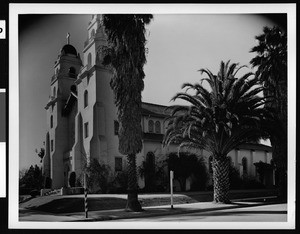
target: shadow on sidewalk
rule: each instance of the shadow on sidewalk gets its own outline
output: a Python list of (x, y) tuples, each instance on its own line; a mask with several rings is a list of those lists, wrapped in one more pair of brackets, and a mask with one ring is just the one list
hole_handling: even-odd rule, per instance
[(198, 216), (200, 211), (204, 213), (199, 215), (202, 216), (208, 215), (203, 212), (213, 212), (214, 215), (239, 214), (253, 213), (260, 214), (258, 213), (265, 214), (267, 213), (272, 214), (284, 214), (288, 212), (284, 211), (229, 211), (231, 210), (239, 208), (255, 207), (270, 204), (279, 204), (275, 202), (271, 202), (253, 203), (251, 204), (235, 202), (230, 204), (210, 204), (214, 207), (201, 207), (200, 203), (198, 203), (199, 208), (190, 208), (178, 205), (172, 209), (170, 207), (158, 208), (145, 208), (143, 212), (135, 212), (117, 211), (113, 211), (99, 212), (99, 217), (91, 220), (79, 220), (82, 221), (100, 221), (121, 219), (142, 218), (157, 216), (168, 216), (181, 214), (185, 214), (190, 213), (188, 214), (197, 213)]

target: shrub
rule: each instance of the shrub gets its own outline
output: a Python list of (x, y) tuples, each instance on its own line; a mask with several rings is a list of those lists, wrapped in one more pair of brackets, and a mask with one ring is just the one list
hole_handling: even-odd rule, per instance
[(98, 160), (93, 158), (93, 160), (92, 158), (88, 167), (86, 166), (85, 170), (87, 174), (87, 187), (90, 193), (107, 193), (111, 183), (111, 170), (109, 166), (105, 164), (101, 164)]
[(154, 164), (154, 166), (147, 162), (147, 160), (144, 160), (140, 166), (138, 168), (138, 173), (141, 177), (145, 179), (145, 187), (140, 191), (145, 192), (161, 192), (165, 191), (168, 185), (168, 179), (166, 175), (164, 170), (165, 166), (165, 162), (163, 161), (159, 161)]
[(251, 176), (248, 176), (244, 178), (242, 184), (241, 188), (244, 189), (261, 189), (265, 188), (265, 185), (262, 183), (258, 181), (257, 180), (256, 178)]
[(115, 176), (113, 178), (109, 188), (109, 193), (127, 193), (128, 179), (127, 171), (126, 170), (124, 171), (116, 172)]
[(35, 189), (36, 190), (31, 190), (30, 192), (30, 196), (34, 198), (35, 197), (39, 195), (40, 195), (40, 191), (39, 191)]
[(48, 177), (46, 177), (44, 183), (44, 188), (49, 189), (51, 189), (52, 185), (52, 179)]
[(238, 170), (238, 169), (231, 165), (230, 164), (229, 175), (230, 185), (230, 189), (240, 189), (243, 182), (242, 177), (241, 179), (240, 174)]
[(174, 178), (178, 181), (180, 185), (181, 191), (185, 191), (186, 185), (186, 179), (191, 176), (194, 177), (194, 181), (191, 185), (191, 189), (195, 191), (204, 190), (206, 186), (208, 178), (207, 170), (204, 162), (203, 158), (198, 158), (196, 154), (192, 154), (187, 152), (180, 152), (178, 157), (178, 153), (173, 152), (168, 155), (166, 161), (168, 165), (168, 169), (174, 171)]
[[(23, 189), (29, 188), (32, 190), (41, 190), (39, 189), (43, 188), (44, 182), (44, 177), (42, 174), (42, 170), (37, 165), (33, 166), (30, 166), (30, 168), (28, 170), (27, 169), (23, 175), (23, 172), (21, 178), (19, 178), (19, 185), (20, 193), (22, 193), (26, 191)], [(22, 189), (23, 191), (20, 190)]]
[(74, 171), (70, 173), (69, 182), (70, 187), (75, 187), (76, 179), (76, 174)]

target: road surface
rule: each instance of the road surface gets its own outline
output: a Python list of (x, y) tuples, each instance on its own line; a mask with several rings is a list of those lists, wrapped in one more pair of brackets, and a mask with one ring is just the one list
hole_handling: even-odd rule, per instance
[(168, 222), (172, 221), (179, 222), (287, 222), (287, 204), (270, 204), (268, 205), (264, 205), (248, 207), (243, 207), (211, 211), (204, 211), (182, 214), (162, 216), (151, 217), (139, 218), (127, 219), (113, 220), (113, 222)]

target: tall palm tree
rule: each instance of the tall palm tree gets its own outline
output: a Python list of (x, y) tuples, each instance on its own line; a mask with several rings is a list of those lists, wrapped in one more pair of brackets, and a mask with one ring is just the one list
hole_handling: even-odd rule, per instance
[(276, 26), (272, 28), (266, 27), (263, 28), (263, 34), (256, 36), (258, 43), (258, 45), (252, 48), (250, 52), (256, 53), (256, 56), (250, 62), (252, 66), (257, 68), (256, 75), (263, 86), (265, 86), (265, 95), (269, 97), (270, 101), (267, 107), (274, 109), (273, 127), (268, 129), (273, 150), (273, 158), (277, 169), (279, 173), (279, 195), (286, 198), (287, 184), (287, 178), (286, 174), (287, 166), (287, 40), (286, 33), (282, 31), (279, 27)]
[(113, 71), (113, 76), (111, 82), (111, 86), (114, 92), (116, 105), (118, 110), (118, 119), (120, 124), (119, 133), (119, 152), (127, 156), (128, 166), (128, 196), (126, 209), (133, 211), (142, 211), (138, 198), (137, 188), (138, 190), (136, 164), (136, 154), (140, 152), (142, 148), (141, 110), (141, 93), (144, 87), (143, 79), (145, 76), (143, 67), (146, 62), (145, 49), (146, 40), (145, 35), (145, 25), (149, 24), (153, 16), (145, 14), (138, 15), (132, 14), (105, 14), (103, 17), (103, 22), (108, 39), (109, 48), (107, 56), (104, 59), (104, 63), (112, 65)]
[[(242, 67), (238, 67), (237, 63), (230, 64), (230, 60), (226, 64), (222, 61), (217, 76), (207, 69), (201, 69), (200, 72), (206, 74), (208, 78), (202, 78), (200, 83), (193, 84), (187, 83), (181, 87), (187, 91), (176, 94), (173, 100), (180, 99), (187, 101), (190, 104), (186, 106), (178, 105), (173, 106), (171, 116), (167, 119), (168, 125), (164, 140), (164, 144), (179, 143), (179, 147), (182, 147), (203, 149), (211, 153), (213, 157), (212, 165), (213, 169), (214, 193), (214, 202), (221, 203), (229, 203), (228, 193), (229, 189), (229, 162), (228, 153), (243, 143), (259, 138), (263, 133), (260, 127), (262, 122), (266, 117), (263, 107), (266, 99), (259, 94), (263, 91), (263, 87), (258, 85), (258, 81), (251, 72), (245, 74), (237, 78), (237, 74)], [(202, 85), (202, 82), (207, 82), (207, 86)], [(188, 90), (194, 90), (190, 94)]]

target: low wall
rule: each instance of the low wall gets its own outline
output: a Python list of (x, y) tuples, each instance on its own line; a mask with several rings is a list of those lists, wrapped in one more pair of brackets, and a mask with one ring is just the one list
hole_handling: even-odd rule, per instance
[(72, 187), (74, 188), (69, 187), (67, 188), (62, 188), (62, 195), (71, 195), (80, 194), (84, 194), (84, 188), (82, 187)]
[(47, 193), (51, 191), (51, 189), (41, 189), (40, 192), (40, 196), (43, 196)]

